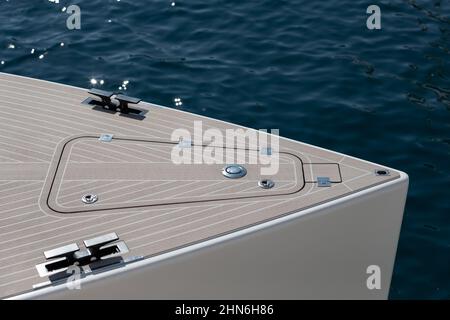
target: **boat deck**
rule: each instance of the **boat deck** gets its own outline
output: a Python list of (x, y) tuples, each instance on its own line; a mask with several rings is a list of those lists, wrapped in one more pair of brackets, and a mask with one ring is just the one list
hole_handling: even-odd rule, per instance
[[(7, 297), (31, 290), (34, 285), (47, 280), (39, 276), (35, 266), (45, 261), (43, 251), (113, 232), (130, 247), (129, 256), (153, 256), (302, 210), (398, 178), (399, 172), (390, 169), (389, 175), (377, 175), (374, 171), (383, 167), (337, 153), (280, 137), (279, 150), (273, 150), (279, 157), (279, 170), (271, 176), (261, 176), (262, 163), (252, 163), (251, 159), (259, 156), (262, 150), (252, 149), (244, 144), (235, 148), (222, 150), (233, 155), (242, 149), (249, 150), (245, 165), (248, 174), (239, 179), (229, 179), (222, 175), (223, 164), (173, 164), (173, 150), (186, 148), (208, 160), (208, 147), (202, 144), (182, 145), (172, 139), (173, 130), (181, 128), (193, 133), (195, 121), (202, 121), (203, 130), (214, 128), (221, 130), (243, 128), (235, 125), (177, 110), (142, 102), (136, 106), (147, 111), (143, 117), (127, 116), (117, 112), (111, 112), (81, 103), (90, 96), (87, 90), (49, 82), (0, 73), (0, 297)], [(266, 178), (273, 180), (276, 185), (270, 189), (262, 189), (257, 182)], [(88, 193), (98, 195), (98, 201), (91, 204), (82, 203), (81, 198)], [(330, 186), (324, 187), (318, 184), (319, 177), (329, 177)], [(111, 142), (98, 140), (103, 134), (113, 134)]]

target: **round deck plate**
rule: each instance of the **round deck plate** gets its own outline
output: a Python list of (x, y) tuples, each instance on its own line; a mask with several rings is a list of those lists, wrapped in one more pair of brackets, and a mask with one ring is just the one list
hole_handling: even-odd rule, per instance
[(233, 179), (244, 177), (247, 173), (247, 171), (243, 166), (235, 164), (231, 164), (233, 165), (228, 165), (223, 168), (222, 173), (225, 177)]

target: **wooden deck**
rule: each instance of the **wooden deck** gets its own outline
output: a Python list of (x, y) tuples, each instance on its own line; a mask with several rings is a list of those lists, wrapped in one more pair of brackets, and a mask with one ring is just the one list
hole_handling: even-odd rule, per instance
[[(101, 111), (82, 103), (89, 95), (86, 90), (49, 82), (0, 73), (0, 298), (32, 290), (32, 286), (46, 280), (39, 277), (35, 266), (45, 261), (44, 251), (114, 231), (129, 247), (131, 256), (153, 256), (298, 211), (398, 178), (399, 174), (393, 170), (386, 176), (375, 175), (375, 170), (383, 167), (312, 146), (280, 138), (278, 172), (271, 176), (261, 176), (261, 164), (243, 164), (248, 171), (245, 177), (231, 180), (222, 175), (223, 164), (174, 164), (170, 155), (178, 143), (171, 140), (172, 131), (181, 127), (193, 133), (195, 121), (202, 121), (203, 129), (214, 128), (221, 130), (238, 126), (208, 118), (143, 102), (137, 106), (148, 111), (144, 118), (138, 119), (115, 113)], [(272, 189), (261, 189), (257, 182), (263, 178), (270, 178), (276, 183)], [(98, 195), (98, 202), (87, 205), (81, 201), (82, 196), (90, 193)], [(326, 176), (331, 180), (331, 187), (318, 187), (317, 178)], [(104, 133), (114, 134), (111, 142), (100, 141), (99, 137)], [(193, 151), (203, 153), (206, 146), (198, 145)]]

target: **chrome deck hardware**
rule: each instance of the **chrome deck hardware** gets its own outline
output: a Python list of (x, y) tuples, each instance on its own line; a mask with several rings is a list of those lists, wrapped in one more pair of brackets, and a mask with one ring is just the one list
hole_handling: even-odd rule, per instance
[(132, 111), (136, 109), (133, 109), (129, 108), (128, 104), (138, 104), (141, 100), (142, 99), (127, 96), (122, 94), (117, 94), (119, 95), (116, 95), (115, 99), (119, 101), (119, 108), (121, 113), (123, 113), (127, 114), (131, 112), (132, 113), (136, 113)]
[(62, 278), (70, 276), (70, 273), (65, 273), (70, 266), (79, 266), (77, 267), (89, 266), (92, 271), (102, 267), (117, 263), (122, 261), (122, 254), (130, 252), (124, 241), (121, 241), (115, 232), (111, 233), (83, 241), (85, 249), (80, 249), (78, 245), (75, 243), (53, 249), (44, 252), (44, 257), (49, 261), (36, 265), (38, 272), (41, 277), (49, 276), (51, 280), (58, 280)]
[(261, 148), (260, 153), (261, 155), (265, 155), (269, 156), (272, 155), (272, 148), (270, 147), (264, 147), (266, 148)]
[(268, 179), (262, 179), (264, 180), (260, 180), (258, 183), (259, 186), (264, 189), (269, 189), (273, 188), (275, 184), (272, 180)]
[(93, 88), (89, 90), (88, 93), (100, 98), (102, 100), (100, 101), (99, 101), (91, 99), (92, 103), (92, 104), (96, 104), (102, 106), (108, 106), (112, 104), (111, 98), (114, 94), (114, 92), (101, 90)]
[[(137, 104), (141, 102), (141, 99), (124, 95), (124, 94), (107, 91), (92, 88), (87, 92), (95, 97), (95, 98), (91, 97), (86, 98), (81, 104), (85, 104), (94, 106), (94, 109), (107, 111), (114, 112), (120, 111), (121, 114), (133, 116), (143, 117), (147, 110), (143, 110), (135, 108), (130, 108), (128, 104)], [(100, 98), (100, 100), (96, 99), (96, 98)]]
[(101, 134), (99, 138), (100, 141), (105, 142), (111, 142), (113, 138), (113, 134)]
[(91, 204), (95, 203), (98, 199), (98, 196), (94, 194), (87, 194), (82, 196), (82, 202), (86, 204)]
[(233, 179), (240, 178), (246, 175), (247, 171), (243, 166), (235, 164), (231, 164), (233, 165), (229, 165), (225, 166), (222, 170), (222, 173), (225, 177)]
[(386, 169), (375, 169), (375, 175), (380, 176), (388, 176), (390, 175), (390, 171)]
[(181, 137), (178, 143), (178, 147), (181, 148), (191, 148), (192, 146), (192, 141), (189, 139), (183, 139)]
[(329, 187), (331, 186), (331, 182), (329, 177), (317, 177), (318, 188), (319, 187)]

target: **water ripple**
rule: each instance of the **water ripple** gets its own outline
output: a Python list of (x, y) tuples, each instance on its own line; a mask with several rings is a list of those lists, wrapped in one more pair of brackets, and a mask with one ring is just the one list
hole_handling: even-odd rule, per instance
[(450, 298), (450, 251), (449, 194), (446, 187), (450, 180), (450, 1), (384, 0), (380, 2), (383, 14), (382, 31), (370, 31), (365, 28), (367, 1), (357, 0), (330, 1), (268, 0), (254, 1), (222, 0), (200, 1), (158, 1), (102, 0), (78, 1), (82, 11), (82, 30), (67, 30), (65, 26), (67, 14), (63, 9), (69, 2), (57, 4), (46, 1), (0, 1), (0, 70), (85, 87), (93, 85), (108, 90), (121, 90), (149, 101), (257, 128), (279, 128), (281, 135), (339, 151), (404, 170), (410, 175), (410, 190), (403, 223), (390, 298)]

